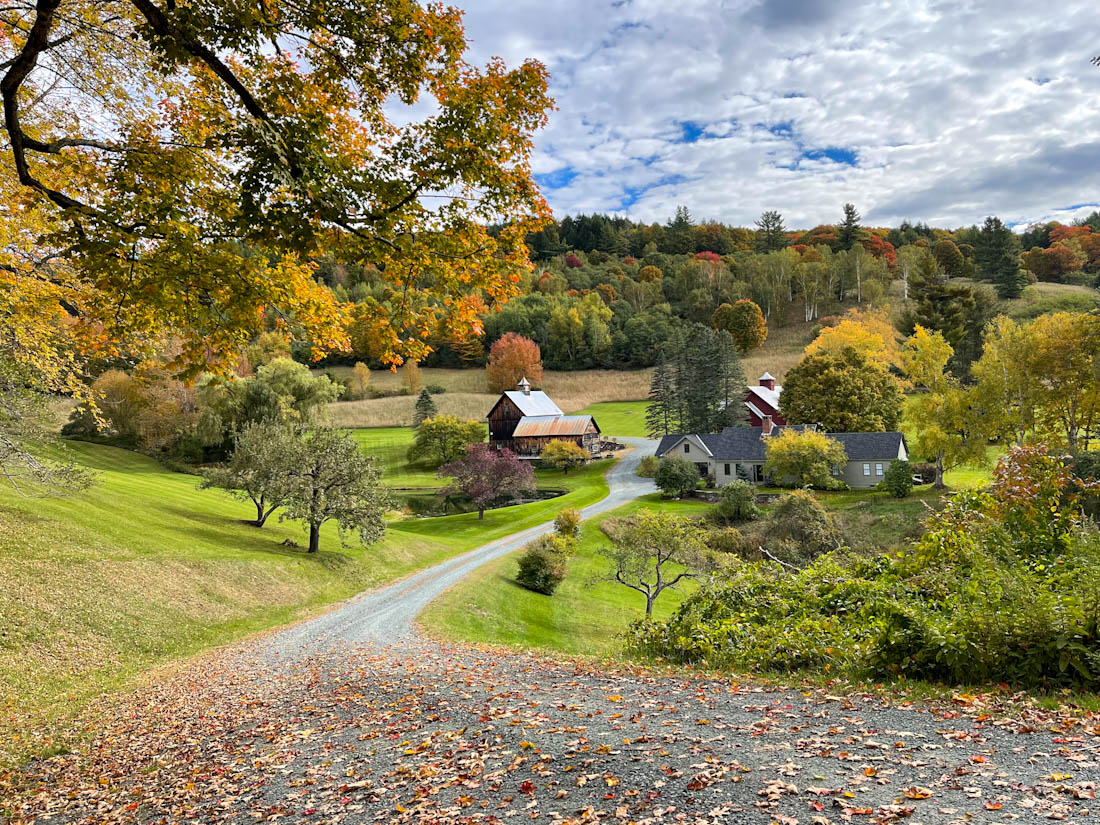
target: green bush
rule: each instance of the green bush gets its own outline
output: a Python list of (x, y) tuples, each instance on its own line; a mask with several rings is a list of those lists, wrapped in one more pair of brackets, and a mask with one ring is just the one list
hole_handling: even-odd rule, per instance
[[(667, 622), (635, 624), (628, 642), (633, 651), (671, 661), (758, 671), (813, 670), (854, 677), (902, 677), (962, 684), (1006, 682), (1021, 687), (1083, 686), (1094, 690), (1100, 686), (1100, 530), (1084, 522), (1072, 499), (1053, 516), (1048, 502), (1063, 491), (1059, 464), (1039, 450), (1014, 450), (997, 471), (1012, 482), (995, 482), (989, 493), (960, 493), (932, 518), (924, 535), (906, 551), (869, 557), (841, 549), (821, 555), (802, 570), (789, 570), (769, 561), (740, 563), (726, 580), (715, 580), (686, 599)], [(738, 539), (731, 534), (718, 542), (735, 546)], [(803, 499), (789, 513), (808, 507)], [(1038, 532), (1049, 537), (1038, 543)]]
[(911, 493), (913, 486), (913, 474), (910, 462), (898, 460), (892, 462), (886, 472), (880, 485), (882, 489), (899, 499), (905, 498)]
[(659, 460), (654, 479), (657, 486), (665, 496), (677, 498), (695, 490), (700, 479), (699, 471), (695, 464), (679, 456), (669, 456)]
[(526, 589), (545, 595), (552, 595), (566, 575), (568, 559), (572, 552), (574, 544), (573, 540), (559, 534), (551, 534), (539, 537), (528, 544), (518, 562), (517, 583)]
[(635, 473), (640, 477), (649, 478), (653, 478), (656, 473), (658, 465), (658, 460), (656, 456), (648, 455), (641, 459)]
[(446, 388), (442, 385), (438, 384), (427, 384), (424, 388), (432, 395), (437, 395), (446, 393)]
[(768, 514), (760, 530), (764, 546), (774, 555), (785, 562), (799, 565), (839, 547), (842, 543), (842, 537), (835, 517), (809, 491), (795, 490), (781, 497)]
[(736, 480), (728, 483), (721, 488), (718, 503), (712, 512), (715, 520), (726, 523), (739, 523), (753, 520), (759, 517), (760, 512), (756, 505), (756, 492), (753, 485), (744, 481)]

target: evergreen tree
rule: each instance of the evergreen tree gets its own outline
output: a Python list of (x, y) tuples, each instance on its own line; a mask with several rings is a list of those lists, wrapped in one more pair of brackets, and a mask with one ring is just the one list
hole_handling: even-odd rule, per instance
[(1000, 298), (1004, 299), (1019, 297), (1026, 282), (1019, 265), (1019, 244), (1015, 234), (996, 217), (992, 216), (987, 218), (978, 236), (975, 246), (975, 255), (979, 277), (993, 283)]
[(674, 254), (692, 254), (695, 250), (693, 230), (694, 225), (693, 220), (687, 207), (681, 205), (676, 208), (675, 216), (668, 222), (666, 231), (668, 251)]
[(673, 413), (671, 370), (664, 353), (662, 353), (654, 370), (649, 393), (649, 402), (646, 413), (646, 431), (649, 438), (657, 438), (677, 431)]
[(436, 417), (438, 409), (429, 391), (426, 388), (421, 390), (415, 405), (414, 422), (413, 426), (418, 427), (427, 419)]
[(862, 233), (862, 228), (860, 224), (861, 217), (852, 203), (846, 203), (843, 208), (844, 216), (843, 222), (837, 228), (837, 237), (840, 249), (849, 250), (858, 242)]
[(966, 286), (949, 284), (947, 277), (932, 254), (925, 250), (920, 256), (910, 277), (909, 291), (911, 303), (899, 326), (904, 334), (911, 335), (918, 325), (928, 330), (940, 332), (952, 347), (958, 346), (966, 337), (970, 328), (970, 319), (975, 310), (976, 304), (974, 294)]
[(762, 213), (760, 217), (755, 223), (757, 230), (755, 234), (755, 247), (757, 252), (766, 253), (780, 250), (787, 246), (787, 238), (782, 216), (778, 211), (770, 210)]

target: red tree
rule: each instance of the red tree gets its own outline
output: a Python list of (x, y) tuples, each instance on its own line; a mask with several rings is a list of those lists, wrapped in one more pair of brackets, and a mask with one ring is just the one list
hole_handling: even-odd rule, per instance
[(439, 477), (452, 477), (452, 483), (443, 490), (444, 495), (462, 494), (470, 498), (478, 509), (479, 519), (483, 519), (485, 509), (493, 502), (502, 499), (513, 500), (523, 493), (535, 491), (534, 474), (530, 464), (521, 461), (508, 449), (497, 450), (484, 442), (468, 445), (465, 457), (442, 466), (439, 471)]
[(521, 378), (526, 377), (535, 387), (541, 383), (542, 373), (541, 353), (538, 345), (532, 340), (514, 332), (508, 332), (492, 345), (487, 370), (487, 379), (489, 391), (495, 393), (510, 389), (514, 389)]
[(566, 255), (565, 260), (565, 266), (569, 268), (581, 268), (584, 264), (578, 256), (571, 252)]

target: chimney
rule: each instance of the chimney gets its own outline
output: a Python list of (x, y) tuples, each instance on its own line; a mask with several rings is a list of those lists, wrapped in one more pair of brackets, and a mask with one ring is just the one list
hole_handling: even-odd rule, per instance
[(775, 379), (769, 372), (765, 372), (759, 379), (759, 385), (768, 389), (774, 391), (775, 387)]
[(771, 434), (774, 428), (773, 420), (771, 415), (766, 415), (762, 417), (761, 431), (761, 437), (770, 437)]
[(531, 386), (528, 380), (524, 376), (518, 383), (518, 388), (524, 395), (529, 396), (531, 391)]

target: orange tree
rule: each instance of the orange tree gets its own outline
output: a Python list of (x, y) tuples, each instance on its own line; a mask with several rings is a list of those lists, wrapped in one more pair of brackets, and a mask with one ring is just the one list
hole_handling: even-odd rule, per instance
[(453, 8), (394, 0), (190, 0), (186, 2), (45, 0), (0, 8), (0, 90), (4, 105), (5, 154), (0, 189), (9, 208), (0, 219), (0, 312), (14, 357), (44, 359), (46, 380), (62, 386), (81, 347), (140, 356), (169, 347), (171, 367), (184, 374), (222, 366), (242, 344), (270, 325), (285, 327), (320, 351), (347, 347), (347, 311), (314, 281), (312, 260), (324, 250), (342, 260), (371, 263), (390, 287), (360, 309), (372, 354), (389, 363), (423, 359), (432, 334), (475, 335), (480, 311), (513, 295), (527, 261), (523, 235), (549, 216), (529, 170), (531, 138), (550, 108), (544, 67), (531, 60), (512, 70), (496, 59), (481, 68), (467, 63), (461, 14)]

